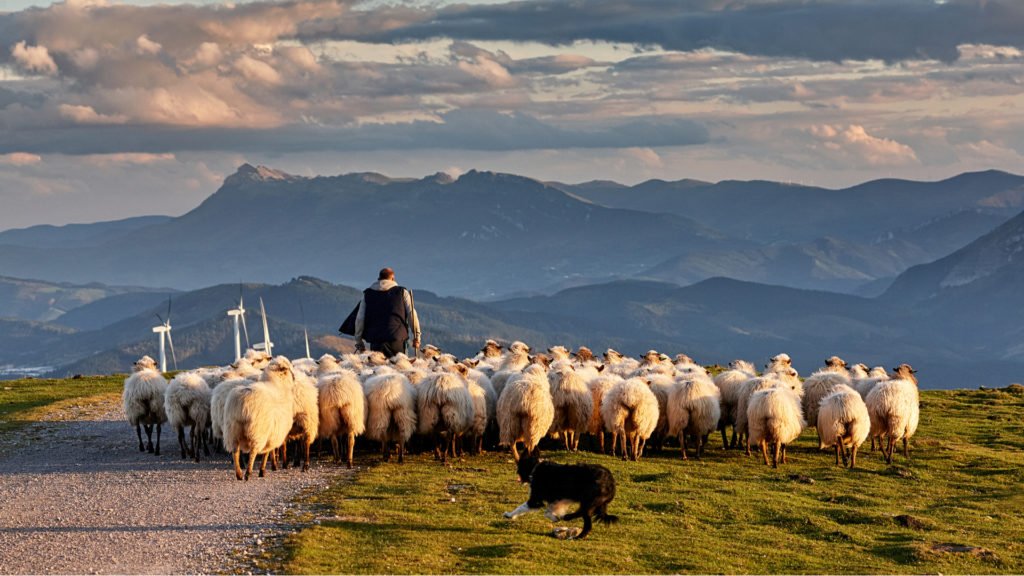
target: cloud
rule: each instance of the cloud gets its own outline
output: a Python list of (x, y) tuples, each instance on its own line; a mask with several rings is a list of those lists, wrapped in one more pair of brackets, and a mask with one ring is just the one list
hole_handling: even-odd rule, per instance
[(869, 134), (863, 126), (857, 125), (838, 126), (828, 125), (816, 125), (809, 128), (809, 132), (818, 142), (821, 147), (830, 155), (857, 160), (873, 167), (888, 167), (919, 163), (917, 155), (911, 147), (891, 139), (877, 137)]
[[(385, 30), (368, 30), (360, 37), (365, 40), (392, 41), (446, 37), (461, 40), (491, 40), (536, 41), (558, 46), (585, 40), (657, 46), (667, 50), (688, 51), (709, 48), (759, 55), (829, 61), (877, 59), (887, 61), (934, 59), (950, 62), (959, 58), (959, 44), (986, 44), (1024, 47), (1024, 5), (1016, 0), (950, 0), (944, 3), (931, 0), (868, 0), (857, 2), (786, 0), (576, 0), (531, 0), (487, 5), (458, 4), (431, 12), (424, 10), (417, 20)], [(342, 30), (329, 30), (328, 36)]]
[(41, 45), (33, 46), (27, 45), (26, 41), (23, 40), (16, 43), (11, 50), (11, 55), (20, 68), (28, 72), (37, 73), (51, 76), (57, 74), (58, 68), (46, 47)]
[(154, 55), (159, 53), (162, 49), (162, 45), (149, 39), (146, 34), (141, 34), (136, 40), (136, 45), (140, 54), (149, 55)]
[(0, 154), (0, 164), (11, 166), (26, 166), (38, 164), (43, 160), (40, 155), (23, 152), (11, 152), (13, 153)]
[(149, 165), (158, 163), (174, 161), (177, 157), (172, 153), (154, 153), (125, 152), (121, 153), (86, 155), (84, 158), (86, 161), (95, 166), (108, 166), (114, 164)]
[(100, 114), (90, 106), (84, 105), (60, 104), (58, 108), (61, 117), (71, 120), (76, 123), (81, 124), (124, 124), (128, 119), (122, 115), (108, 115)]

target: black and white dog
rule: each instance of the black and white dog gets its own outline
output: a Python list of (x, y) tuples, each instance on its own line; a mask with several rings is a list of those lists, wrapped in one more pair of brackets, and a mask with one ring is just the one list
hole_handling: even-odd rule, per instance
[[(541, 460), (534, 455), (525, 455), (518, 460), (517, 469), (520, 481), (530, 484), (530, 495), (528, 500), (513, 511), (504, 513), (505, 518), (514, 519), (530, 511), (549, 505), (545, 515), (551, 521), (572, 520), (582, 517), (584, 522), (583, 530), (576, 538), (581, 539), (586, 537), (592, 529), (592, 517), (609, 524), (618, 521), (617, 516), (607, 514), (607, 507), (615, 495), (615, 482), (611, 472), (604, 466), (589, 464), (564, 465)], [(574, 512), (566, 514), (570, 502), (578, 502), (581, 506)]]

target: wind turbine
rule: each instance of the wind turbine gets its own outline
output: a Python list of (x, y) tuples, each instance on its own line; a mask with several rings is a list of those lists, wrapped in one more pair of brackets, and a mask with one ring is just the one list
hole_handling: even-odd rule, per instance
[(273, 357), (272, 350), (273, 344), (270, 339), (267, 317), (262, 297), (259, 298), (260, 304), (260, 309), (262, 320), (264, 339), (263, 343), (259, 343), (253, 346), (254, 349), (259, 350), (264, 350), (269, 356)]
[(245, 310), (240, 285), (240, 295), (238, 307), (227, 312), (228, 317), (233, 317), (234, 342), (235, 348), (235, 360), (236, 362), (242, 357), (241, 340), (241, 336), (239, 330), (240, 323), (245, 336), (246, 348), (250, 347), (245, 317), (246, 310)]
[(159, 359), (161, 372), (167, 372), (167, 367), (165, 347), (165, 338), (169, 345), (174, 369), (177, 370), (176, 361), (171, 333), (172, 328), (170, 323), (171, 305), (171, 299), (169, 296), (168, 303), (167, 319), (162, 318), (158, 313), (155, 314), (162, 324), (152, 328), (153, 332), (159, 334)]

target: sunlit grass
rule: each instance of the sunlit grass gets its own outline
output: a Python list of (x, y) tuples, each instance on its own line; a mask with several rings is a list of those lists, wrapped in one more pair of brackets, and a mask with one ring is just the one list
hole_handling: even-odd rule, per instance
[[(468, 457), (446, 468), (427, 454), (409, 458), (404, 465), (382, 463), (370, 452), (360, 458), (368, 467), (350, 480), (312, 498), (320, 520), (287, 540), (277, 570), (302, 573), (646, 573), (683, 572), (716, 573), (1021, 573), (1024, 567), (1024, 395), (1019, 391), (947, 391), (923, 393), (922, 423), (909, 462), (898, 456), (893, 466), (886, 466), (878, 453), (862, 452), (857, 471), (835, 468), (831, 455), (818, 450), (813, 431), (807, 431), (790, 452), (790, 463), (775, 471), (736, 451), (709, 450), (703, 462), (681, 461), (677, 450), (651, 455), (639, 464), (587, 453), (575, 455), (552, 449), (546, 455), (561, 462), (595, 462), (609, 466), (618, 481), (618, 495), (609, 510), (622, 519), (614, 526), (598, 525), (587, 540), (566, 542), (550, 537), (552, 525), (537, 513), (509, 522), (500, 515), (525, 500), (527, 489), (514, 481), (514, 467), (505, 453)], [(946, 552), (939, 549), (944, 543), (980, 547), (972, 552)]]

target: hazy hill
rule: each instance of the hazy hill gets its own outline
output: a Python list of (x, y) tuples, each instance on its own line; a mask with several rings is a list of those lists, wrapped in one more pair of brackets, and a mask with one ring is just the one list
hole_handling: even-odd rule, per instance
[[(931, 221), (967, 210), (979, 210), (1008, 216), (1024, 208), (1024, 176), (992, 170), (965, 174), (937, 182), (924, 182), (893, 179), (882, 179), (839, 190), (766, 181), (726, 181), (711, 183), (689, 180), (671, 182), (651, 180), (630, 187), (602, 181), (574, 185), (554, 184), (601, 205), (679, 214), (699, 221), (730, 236), (764, 242), (800, 243), (827, 236), (860, 242), (874, 242), (880, 237), (897, 231), (914, 229)], [(978, 222), (983, 231), (991, 228), (990, 222)]]
[(42, 248), (59, 248), (71, 245), (86, 246), (94, 246), (101, 245), (128, 232), (170, 220), (169, 216), (142, 216), (120, 220), (83, 224), (70, 224), (61, 226), (39, 225), (21, 229), (12, 229), (0, 232), (0, 245), (9, 245)]
[(143, 298), (153, 289), (134, 287), (112, 286), (96, 283), (78, 285), (62, 282), (49, 282), (0, 276), (0, 317), (46, 322), (62, 317), (66, 312), (90, 303), (115, 295), (139, 294)]
[(100, 246), (45, 248), (39, 246), (0, 246), (0, 267), (23, 276), (162, 285), (191, 288), (249, 277), (277, 283), (303, 273), (354, 285), (370, 281), (385, 262), (421, 286), (446, 294), (482, 296), (534, 289), (574, 277), (605, 276), (611, 269), (630, 276), (677, 254), (722, 245), (722, 237), (687, 218), (596, 206), (527, 177), (472, 171), (453, 181), (444, 174), (417, 180), (392, 179), (376, 174), (354, 174), (332, 177), (303, 178), (245, 165), (199, 207), (180, 217), (134, 229)]

